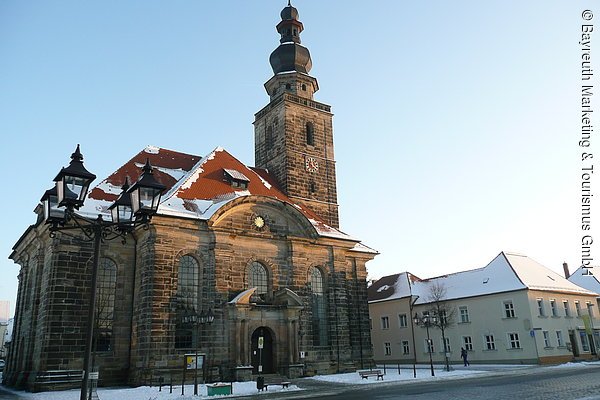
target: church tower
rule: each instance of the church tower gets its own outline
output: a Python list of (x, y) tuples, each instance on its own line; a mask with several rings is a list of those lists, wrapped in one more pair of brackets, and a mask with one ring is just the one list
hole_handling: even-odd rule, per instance
[(274, 76), (265, 83), (265, 88), (270, 97), (270, 103), (256, 114), (254, 123), (255, 139), (255, 159), (256, 167), (266, 169), (276, 178), (282, 190), (295, 202), (307, 207), (319, 216), (330, 226), (338, 228), (339, 224), (333, 139), (333, 131), (331, 106), (314, 101), (313, 96), (318, 89), (317, 79), (309, 75), (312, 64), (310, 54), (307, 48), (301, 45), (300, 34), (303, 30), (303, 25), (298, 19), (298, 11), (289, 3), (281, 12), (281, 22), (275, 27), (281, 36), (279, 45), (269, 57)]

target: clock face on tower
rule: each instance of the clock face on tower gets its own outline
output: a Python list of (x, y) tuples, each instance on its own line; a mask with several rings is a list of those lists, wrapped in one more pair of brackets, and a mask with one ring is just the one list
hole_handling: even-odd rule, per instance
[(311, 157), (307, 156), (305, 159), (305, 165), (306, 171), (311, 172), (317, 172), (319, 168), (319, 165), (317, 160), (313, 157)]

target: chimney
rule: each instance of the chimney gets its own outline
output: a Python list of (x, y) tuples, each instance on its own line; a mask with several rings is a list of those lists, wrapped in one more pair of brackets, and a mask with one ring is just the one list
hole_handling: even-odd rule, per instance
[(566, 279), (568, 279), (570, 276), (569, 268), (567, 263), (565, 262), (564, 261), (563, 266), (564, 274)]

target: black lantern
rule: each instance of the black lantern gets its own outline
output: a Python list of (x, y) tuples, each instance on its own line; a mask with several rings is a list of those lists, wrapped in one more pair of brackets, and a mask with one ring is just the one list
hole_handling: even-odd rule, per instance
[(88, 191), (90, 183), (97, 177), (85, 169), (82, 162), (83, 157), (80, 151), (80, 147), (78, 144), (75, 151), (71, 156), (71, 161), (68, 167), (63, 167), (54, 180), (56, 184), (58, 203), (59, 206), (65, 206), (69, 208), (74, 208), (78, 209), (83, 203)]
[(139, 216), (143, 219), (153, 215), (157, 210), (161, 196), (166, 187), (156, 180), (153, 175), (152, 168), (148, 159), (144, 165), (142, 174), (138, 180), (129, 190), (132, 205), (133, 213), (136, 217)]
[(122, 187), (122, 191), (120, 195), (114, 203), (107, 209), (111, 211), (112, 221), (122, 226), (129, 225), (133, 220), (133, 212), (131, 199), (131, 195), (128, 191), (130, 186), (128, 178), (126, 178), (125, 182)]
[(40, 200), (43, 204), (44, 219), (47, 223), (51, 223), (62, 222), (65, 216), (64, 209), (60, 208), (58, 204), (58, 199), (56, 186), (46, 191)]

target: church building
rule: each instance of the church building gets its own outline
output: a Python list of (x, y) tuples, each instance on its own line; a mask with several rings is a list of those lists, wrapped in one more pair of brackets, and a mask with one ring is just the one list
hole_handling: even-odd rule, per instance
[[(140, 385), (161, 379), (180, 382), (189, 364), (189, 356), (201, 355), (203, 378), (209, 381), (250, 379), (257, 374), (276, 374), (292, 377), (349, 371), (368, 366), (372, 359), (367, 292), (366, 263), (379, 253), (339, 229), (336, 172), (331, 107), (313, 99), (319, 87), (316, 78), (309, 75), (312, 63), (309, 51), (299, 41), (303, 27), (295, 7), (289, 5), (283, 9), (279, 25), (280, 43), (269, 58), (274, 74), (265, 84), (270, 102), (254, 115), (255, 167), (246, 166), (223, 148), (216, 148), (204, 157), (152, 146), (143, 149), (92, 189), (78, 213), (93, 219), (101, 215), (110, 222), (110, 208), (127, 180), (135, 182), (148, 161), (155, 179), (166, 187), (157, 210), (147, 229), (138, 228), (125, 239), (101, 243), (97, 284), (93, 363), (99, 369), (99, 385)], [(49, 233), (49, 225), (44, 222), (40, 205), (36, 210), (38, 218), (17, 241), (10, 256), (20, 267), (14, 331), (3, 379), (5, 385), (37, 391), (79, 386), (86, 344), (86, 318), (92, 284), (92, 244), (81, 234)], [(79, 374), (79, 380), (48, 379), (58, 372)], [(211, 315), (202, 325), (194, 317)]]

